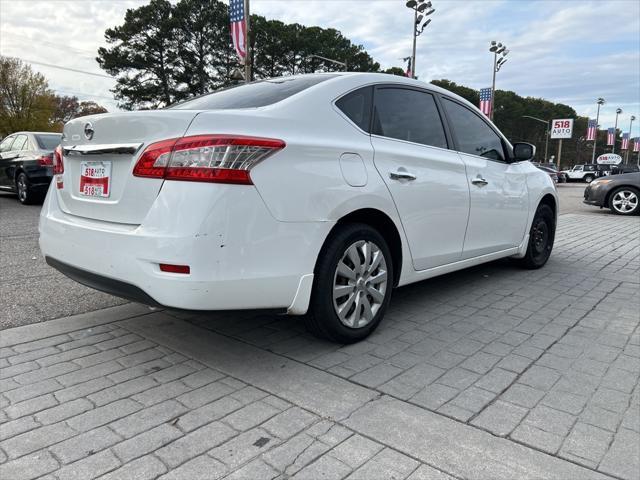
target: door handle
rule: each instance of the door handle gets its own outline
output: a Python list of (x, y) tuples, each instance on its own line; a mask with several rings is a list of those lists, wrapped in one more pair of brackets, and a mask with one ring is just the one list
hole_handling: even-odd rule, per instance
[(416, 180), (417, 176), (405, 170), (397, 170), (399, 171), (391, 172), (389, 173), (389, 177), (394, 180), (407, 180), (411, 181)]
[(479, 175), (478, 176), (470, 182), (473, 184), (479, 186), (484, 186), (488, 184), (488, 181), (487, 181), (482, 177)]

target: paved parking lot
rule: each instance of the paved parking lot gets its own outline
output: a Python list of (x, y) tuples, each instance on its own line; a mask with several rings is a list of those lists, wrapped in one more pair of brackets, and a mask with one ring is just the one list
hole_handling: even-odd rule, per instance
[[(254, 478), (416, 479), (555, 478), (560, 479), (611, 478), (640, 479), (640, 219), (619, 217), (578, 205), (582, 186), (561, 186), (564, 203), (553, 256), (544, 270), (523, 272), (504, 260), (397, 290), (384, 323), (368, 340), (348, 347), (331, 344), (308, 336), (296, 318), (246, 312), (199, 315), (150, 309), (130, 303), (67, 318), (61, 308), (87, 308), (69, 302), (55, 303), (47, 315), (65, 318), (4, 330), (0, 335), (0, 478), (167, 478)], [(2, 238), (24, 263), (21, 241), (35, 253), (35, 208), (12, 228), (5, 221), (9, 198), (0, 198)], [(33, 304), (34, 313), (10, 317), (12, 324), (37, 322), (47, 307), (47, 294)], [(57, 297), (68, 298), (64, 280), (40, 266), (40, 274), (27, 283), (47, 282), (60, 286)], [(3, 276), (3, 311), (20, 284)], [(13, 269), (8, 250), (2, 249), (3, 274)], [(72, 298), (82, 298), (88, 290), (76, 286)], [(110, 304), (112, 297), (103, 296), (99, 308)]]

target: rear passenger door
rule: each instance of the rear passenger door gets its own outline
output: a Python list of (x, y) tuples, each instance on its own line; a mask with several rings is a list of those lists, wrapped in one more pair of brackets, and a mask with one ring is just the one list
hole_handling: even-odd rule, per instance
[(397, 86), (378, 86), (375, 90), (372, 135), (376, 167), (387, 186), (397, 207), (408, 241), (415, 270), (422, 270), (457, 261), (461, 256), (469, 207), (469, 195), (464, 164), (455, 151), (449, 150), (449, 140), (445, 131), (437, 101), (433, 94), (423, 90)]
[(442, 100), (456, 144), (456, 148), (466, 166), (470, 196), (470, 216), (464, 246), (463, 258), (470, 258), (503, 250), (520, 245), (523, 240), (528, 217), (528, 193), (525, 174), (521, 163), (509, 163), (509, 153), (505, 142), (479, 113), (456, 101), (443, 97)]

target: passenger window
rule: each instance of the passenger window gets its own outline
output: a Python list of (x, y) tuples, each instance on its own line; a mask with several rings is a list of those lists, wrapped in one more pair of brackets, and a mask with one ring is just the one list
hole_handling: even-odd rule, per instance
[(27, 141), (27, 136), (25, 135), (18, 135), (15, 140), (11, 148), (12, 151), (16, 151), (23, 150), (25, 145)]
[(380, 88), (375, 92), (374, 109), (374, 123), (372, 133), (387, 137), (446, 149), (448, 147), (443, 125), (433, 95), (428, 93), (409, 89), (391, 88)]
[(0, 153), (10, 151), (13, 142), (15, 138), (14, 136), (12, 136), (5, 138), (0, 145)]
[(470, 154), (501, 161), (505, 161), (504, 149), (501, 139), (486, 122), (475, 113), (467, 108), (444, 97), (443, 101), (453, 129), (456, 133), (459, 151)]
[(365, 87), (352, 92), (339, 99), (335, 104), (344, 114), (360, 128), (368, 133), (370, 132), (370, 127), (372, 95), (373, 87)]

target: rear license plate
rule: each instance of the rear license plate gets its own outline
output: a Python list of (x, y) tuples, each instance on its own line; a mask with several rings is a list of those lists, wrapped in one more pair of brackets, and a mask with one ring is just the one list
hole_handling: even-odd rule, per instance
[(111, 162), (103, 161), (99, 162), (83, 161), (81, 165), (80, 189), (79, 190), (81, 195), (92, 197), (100, 197), (104, 198), (109, 197), (111, 184)]

